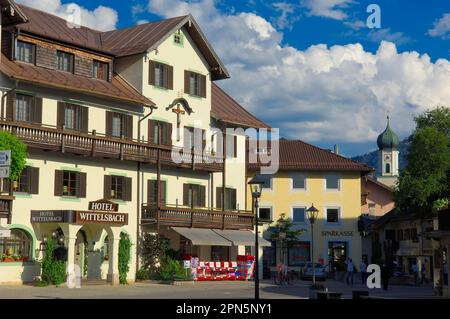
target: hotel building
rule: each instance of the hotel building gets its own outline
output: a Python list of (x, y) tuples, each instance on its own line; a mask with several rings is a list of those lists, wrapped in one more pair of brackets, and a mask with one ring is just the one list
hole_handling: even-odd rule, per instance
[[(250, 249), (243, 239), (253, 235), (253, 215), (246, 210), (245, 135), (241, 132), (223, 134), (229, 128), (270, 128), (248, 112), (214, 83), (230, 77), (228, 72), (193, 18), (189, 15), (103, 33), (81, 26), (76, 26), (54, 15), (20, 5), (18, 9), (24, 18), (16, 24), (3, 25), (1, 44), (0, 87), (2, 98), (0, 129), (15, 135), (29, 147), (26, 168), (17, 181), (3, 180), (0, 201), (0, 226), (10, 231), (9, 237), (0, 239), (0, 253), (15, 262), (0, 261), (0, 282), (25, 282), (35, 280), (40, 274), (40, 262), (47, 238), (54, 236), (66, 247), (68, 265), (79, 265), (83, 276), (90, 279), (105, 279), (114, 284), (118, 281), (118, 247), (121, 234), (127, 234), (132, 243), (132, 258), (127, 280), (134, 281), (137, 264), (137, 245), (140, 232), (154, 232), (170, 239), (171, 248), (198, 255), (202, 260), (230, 260)], [(0, 1), (9, 9), (14, 3)]]

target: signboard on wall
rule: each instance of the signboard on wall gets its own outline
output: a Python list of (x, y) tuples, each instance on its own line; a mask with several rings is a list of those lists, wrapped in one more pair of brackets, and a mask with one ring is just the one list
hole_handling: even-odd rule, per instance
[(94, 223), (101, 224), (105, 224), (128, 225), (128, 214), (111, 212), (95, 212), (75, 211), (75, 218), (74, 223), (79, 224)]
[(93, 201), (89, 202), (88, 210), (93, 211), (112, 212), (117, 212), (119, 207), (119, 205), (118, 204), (111, 201), (102, 199), (102, 200)]
[(48, 211), (46, 210), (42, 211), (32, 210), (31, 213), (31, 223), (67, 223), (71, 222), (71, 219), (72, 211)]
[(342, 231), (333, 230), (329, 231), (323, 231), (321, 232), (323, 237), (349, 237), (353, 236), (353, 231)]

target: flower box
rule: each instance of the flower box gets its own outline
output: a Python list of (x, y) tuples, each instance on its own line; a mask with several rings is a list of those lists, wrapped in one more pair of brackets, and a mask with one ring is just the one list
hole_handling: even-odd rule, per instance
[(10, 257), (3, 257), (3, 262), (15, 262), (16, 260), (14, 258)]

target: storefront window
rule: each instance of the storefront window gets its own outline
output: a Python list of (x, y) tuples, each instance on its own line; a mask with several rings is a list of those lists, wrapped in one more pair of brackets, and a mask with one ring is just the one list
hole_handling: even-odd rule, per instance
[(225, 246), (211, 246), (211, 257), (212, 261), (229, 261), (229, 247)]
[(31, 251), (32, 241), (29, 235), (24, 231), (20, 229), (11, 229), (11, 236), (7, 238), (0, 238), (0, 256), (1, 254), (0, 262), (26, 261), (30, 260), (31, 256)]
[(296, 242), (298, 243), (293, 243), (288, 249), (288, 265), (291, 266), (300, 266), (306, 262), (310, 261), (310, 242)]
[(345, 271), (345, 262), (347, 258), (347, 243), (345, 242), (329, 242), (328, 247), (329, 271), (332, 272), (336, 271), (339, 272)]

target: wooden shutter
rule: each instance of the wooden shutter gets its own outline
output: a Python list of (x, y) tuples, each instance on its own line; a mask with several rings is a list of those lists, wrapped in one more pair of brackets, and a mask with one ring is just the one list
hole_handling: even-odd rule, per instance
[(29, 185), (29, 193), (32, 194), (39, 194), (39, 168), (37, 167), (27, 167), (28, 171)]
[(151, 60), (149, 60), (149, 85), (155, 85), (155, 62)]
[(42, 124), (42, 98), (34, 96), (34, 103), (33, 108), (34, 108), (33, 112), (33, 116), (32, 121), (35, 123)]
[(201, 207), (205, 207), (206, 205), (206, 187), (204, 186), (199, 186), (199, 190), (200, 204)]
[(132, 178), (126, 177), (124, 178), (125, 184), (125, 190), (124, 195), (125, 193), (124, 200), (127, 201), (131, 201), (132, 199)]
[(184, 73), (184, 93), (186, 94), (190, 94), (190, 72), (185, 70)]
[(133, 117), (130, 115), (124, 115), (123, 118), (124, 123), (125, 127), (124, 132), (125, 137), (130, 138), (128, 139), (133, 139)]
[(222, 207), (222, 187), (217, 187), (216, 190), (216, 208), (217, 208), (221, 209)]
[(61, 170), (55, 170), (54, 190), (54, 195), (57, 196), (62, 196), (63, 192), (63, 171)]
[(173, 90), (173, 66), (167, 65), (168, 74), (167, 75), (167, 88), (171, 90)]
[(172, 144), (172, 124), (170, 123), (165, 123), (166, 141), (166, 145), (171, 146)]
[(58, 101), (57, 108), (57, 128), (62, 129), (62, 128), (65, 123), (65, 102), (62, 102)]
[(206, 76), (202, 75), (200, 76), (201, 80), (201, 96), (204, 98), (206, 98)]
[(156, 192), (155, 193), (156, 185), (156, 181), (154, 180), (148, 180), (147, 185), (147, 204), (152, 204), (156, 203), (157, 200), (155, 196)]
[(7, 193), (9, 194), (10, 188), (10, 184), (11, 182), (9, 178), (2, 178), (3, 182), (2, 188), (2, 192)]
[(111, 191), (112, 177), (109, 175), (104, 175), (104, 193), (103, 198), (106, 199), (111, 199)]
[(185, 206), (189, 206), (189, 194), (190, 184), (183, 184), (183, 205)]
[(87, 133), (88, 131), (89, 115), (89, 111), (88, 107), (83, 106), (79, 106), (80, 110), (80, 119), (81, 117), (80, 129), (81, 131)]
[(85, 173), (80, 172), (78, 173), (77, 174), (77, 197), (80, 198), (86, 198), (86, 190), (87, 186), (86, 184), (87, 174)]
[(112, 136), (112, 130), (113, 114), (115, 113), (108, 111), (106, 111), (106, 130), (106, 136)]
[(148, 142), (152, 144), (154, 144), (154, 135), (155, 121), (150, 119), (148, 121)]
[(14, 120), (14, 108), (16, 99), (16, 95), (15, 91), (11, 91), (7, 96), (6, 103), (6, 119), (11, 120), (11, 121)]
[(231, 205), (230, 209), (235, 210), (237, 207), (237, 190), (235, 189), (230, 189), (231, 195), (230, 193), (231, 198), (230, 201)]
[(166, 204), (166, 181), (160, 181), (160, 196), (161, 204)]

